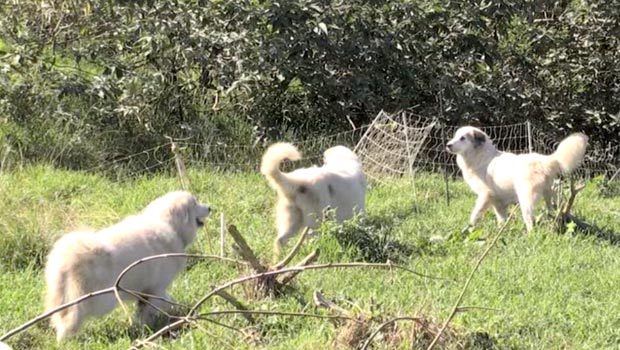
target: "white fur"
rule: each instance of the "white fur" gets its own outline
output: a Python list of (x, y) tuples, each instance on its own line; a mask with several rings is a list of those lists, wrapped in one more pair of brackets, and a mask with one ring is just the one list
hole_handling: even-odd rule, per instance
[[(199, 204), (194, 196), (189, 193), (180, 191), (169, 193), (154, 200), (139, 215), (131, 216), (114, 225), (96, 232), (72, 232), (61, 237), (54, 245), (47, 259), (45, 275), (47, 289), (46, 293), (45, 308), (49, 310), (78, 298), (83, 295), (113, 286), (119, 274), (130, 264), (140, 259), (154, 255), (168, 253), (181, 253), (194, 239), (203, 219), (210, 215), (210, 207)], [(120, 282), (121, 286), (127, 289), (169, 299), (166, 289), (174, 278), (184, 267), (184, 259), (172, 258), (148, 261), (138, 265), (127, 273)], [(51, 325), (56, 331), (58, 341), (76, 334), (87, 318), (106, 314), (116, 306), (117, 300), (113, 294), (106, 294), (89, 299), (56, 313), (51, 316)], [(156, 309), (143, 302), (139, 302), (136, 316), (140, 322), (149, 325), (156, 321), (158, 314)], [(169, 308), (169, 303), (152, 297), (148, 301), (163, 309)], [(130, 295), (122, 293), (121, 298), (132, 300)]]
[(478, 196), (476, 203), (470, 217), (470, 225), (474, 225), (479, 217), (489, 206), (493, 207), (499, 224), (507, 219), (507, 206), (512, 203), (519, 203), (527, 230), (531, 231), (534, 221), (534, 211), (536, 202), (543, 196), (548, 209), (552, 211), (552, 202), (553, 192), (552, 187), (553, 179), (561, 173), (569, 173), (579, 166), (583, 160), (588, 140), (587, 136), (581, 133), (576, 133), (569, 136), (562, 141), (555, 152), (550, 155), (543, 155), (535, 153), (517, 155), (512, 153), (498, 151), (487, 135), (479, 129), (469, 126), (458, 129), (454, 137), (447, 145), (447, 150), (452, 153), (457, 154), (457, 163), (463, 174), (465, 181)]
[(278, 143), (269, 147), (262, 158), (261, 171), (266, 177), (269, 183), (278, 193), (278, 203), (276, 209), (276, 219), (278, 231), (275, 248), (277, 254), (282, 246), (303, 227), (316, 228), (323, 217), (323, 211), (328, 208), (335, 210), (336, 221), (341, 222), (364, 210), (365, 202), (366, 182), (361, 163), (355, 153), (343, 146), (337, 146), (327, 149), (324, 153), (324, 165), (320, 167), (301, 168), (288, 173), (282, 173), (279, 168), (281, 162), (286, 159), (293, 160), (299, 160), (301, 156), (298, 150), (290, 143)]

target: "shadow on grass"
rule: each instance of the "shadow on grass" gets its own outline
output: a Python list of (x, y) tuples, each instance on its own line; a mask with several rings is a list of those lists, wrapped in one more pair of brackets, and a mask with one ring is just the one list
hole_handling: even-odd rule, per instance
[(593, 237), (601, 241), (606, 242), (612, 245), (620, 245), (620, 234), (609, 231), (605, 229), (589, 223), (571, 214), (569, 214), (564, 220), (564, 224), (567, 228), (567, 231), (571, 231), (575, 233)]
[[(383, 263), (389, 260), (398, 263), (415, 254), (430, 253), (428, 240), (420, 240), (414, 244), (397, 239), (394, 235), (394, 228), (411, 216), (419, 214), (419, 209), (412, 206), (407, 206), (394, 209), (387, 214), (364, 215), (358, 216), (341, 224), (326, 220), (319, 230), (324, 235), (330, 237), (336, 241), (338, 247), (346, 254), (349, 260), (376, 263)], [(321, 252), (329, 250), (322, 247)]]

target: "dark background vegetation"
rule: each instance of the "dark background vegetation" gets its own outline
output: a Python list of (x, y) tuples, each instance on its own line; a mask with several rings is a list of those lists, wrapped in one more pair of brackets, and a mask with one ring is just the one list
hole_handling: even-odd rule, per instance
[(28, 161), (46, 160), (63, 167), (86, 168), (163, 144), (165, 135), (200, 142), (230, 144), (263, 144), (284, 135), (330, 134), (368, 123), (382, 109), (391, 112), (406, 108), (425, 118), (438, 118), (447, 124), (499, 125), (527, 120), (560, 136), (570, 130), (585, 130), (596, 144), (620, 139), (620, 5), (618, 1), (461, 1), (439, 0), (399, 1), (210, 0), (88, 1), (23, 0), (2, 2), (0, 10), (0, 151)]

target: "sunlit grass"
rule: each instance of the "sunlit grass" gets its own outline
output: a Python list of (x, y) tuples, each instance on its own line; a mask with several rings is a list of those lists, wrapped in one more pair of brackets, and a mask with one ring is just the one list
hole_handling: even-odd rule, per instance
[[(312, 292), (318, 290), (355, 311), (391, 316), (422, 314), (439, 322), (447, 316), (464, 280), (490, 237), (497, 229), (492, 214), (486, 214), (480, 225), (479, 239), (451, 240), (449, 236), (463, 230), (475, 198), (462, 182), (449, 180), (450, 204), (446, 202), (443, 179), (439, 176), (421, 175), (413, 180), (394, 180), (384, 184), (373, 184), (367, 194), (368, 215), (344, 226), (326, 225), (321, 232), (304, 244), (300, 257), (318, 247), (321, 251), (319, 262), (349, 261), (369, 258), (357, 249), (368, 248), (366, 254), (380, 251), (376, 242), (396, 242), (410, 249), (398, 261), (411, 269), (448, 280), (426, 279), (402, 272), (367, 269), (305, 271), (296, 282), (294, 291), (283, 297), (249, 300), (241, 287), (230, 291), (254, 309), (296, 312), (323, 312), (312, 307)], [(463, 344), (483, 333), (497, 349), (613, 349), (620, 340), (620, 302), (616, 292), (620, 279), (620, 252), (617, 246), (606, 241), (576, 233), (561, 235), (554, 233), (550, 224), (544, 223), (525, 236), (523, 223), (517, 218), (479, 269), (464, 300), (464, 306), (479, 307), (457, 315), (453, 325)], [(54, 240), (63, 233), (84, 226), (101, 228), (137, 211), (154, 198), (180, 186), (176, 177), (160, 175), (116, 182), (94, 175), (36, 166), (0, 176), (0, 332), (5, 332), (42, 312), (43, 281), (41, 271), (45, 256)], [(236, 225), (263, 261), (270, 262), (274, 235), (272, 212), (275, 196), (259, 174), (224, 174), (194, 169), (189, 172), (191, 190), (217, 210), (190, 251), (218, 254), (219, 214), (224, 213), (226, 221)], [(260, 339), (256, 344), (234, 332), (206, 322), (174, 339), (163, 340), (161, 344), (168, 349), (332, 349), (337, 330), (331, 321), (300, 318), (266, 316), (259, 318)], [(127, 349), (137, 331), (119, 309), (106, 317), (88, 322), (79, 337), (57, 346), (52, 331), (43, 323), (10, 339), (8, 343), (19, 349)], [(175, 281), (170, 294), (185, 304), (192, 304), (212, 288), (245, 272), (223, 263), (197, 261)], [(616, 197), (602, 197), (597, 185), (590, 185), (579, 197), (574, 212), (589, 222), (613, 232), (620, 232), (620, 200)], [(201, 311), (231, 308), (215, 298), (205, 305)], [(243, 329), (249, 325), (239, 316), (218, 319)], [(338, 240), (338, 233), (347, 232), (349, 238), (366, 237), (352, 245)], [(485, 349), (480, 341), (470, 341), (468, 349)], [(389, 348), (379, 340), (377, 348)], [(234, 256), (227, 241), (228, 256)], [(463, 348), (456, 342), (451, 348)]]

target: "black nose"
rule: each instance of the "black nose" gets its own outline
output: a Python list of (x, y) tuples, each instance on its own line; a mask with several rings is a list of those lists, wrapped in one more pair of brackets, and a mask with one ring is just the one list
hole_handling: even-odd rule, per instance
[(452, 144), (447, 144), (446, 147), (447, 149), (451, 149), (452, 148)]

